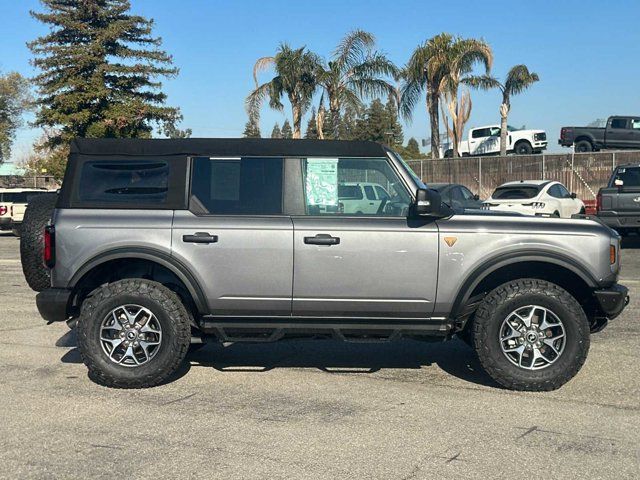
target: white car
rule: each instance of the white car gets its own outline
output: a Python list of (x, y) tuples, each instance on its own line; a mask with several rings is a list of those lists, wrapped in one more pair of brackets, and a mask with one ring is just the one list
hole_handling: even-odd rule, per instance
[[(499, 125), (491, 125), (471, 129), (468, 134), (468, 140), (461, 141), (459, 145), (459, 152), (461, 156), (499, 155), (500, 151), (500, 135), (501, 129)], [(540, 153), (547, 148), (547, 138), (545, 130), (518, 129), (508, 125), (507, 142), (507, 153), (511, 153), (527, 155), (529, 154)], [(453, 153), (451, 149), (445, 152), (445, 157), (451, 157)]]
[(384, 187), (378, 183), (366, 182), (343, 182), (338, 185), (338, 192), (339, 210), (345, 214), (376, 214), (384, 200), (388, 200), (391, 197)]
[(570, 193), (562, 183), (556, 181), (542, 180), (526, 180), (506, 183), (496, 188), (491, 197), (486, 200), (483, 206), (484, 209), (499, 211), (513, 212), (530, 215), (570, 218), (574, 214), (585, 213), (585, 205), (574, 193)]

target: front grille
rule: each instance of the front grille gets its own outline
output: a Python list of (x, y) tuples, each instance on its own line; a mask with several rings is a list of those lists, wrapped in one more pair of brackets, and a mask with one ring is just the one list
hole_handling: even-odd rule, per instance
[(542, 132), (544, 133), (538, 133), (534, 134), (534, 140), (537, 141), (544, 141), (547, 139), (546, 134), (546, 133)]

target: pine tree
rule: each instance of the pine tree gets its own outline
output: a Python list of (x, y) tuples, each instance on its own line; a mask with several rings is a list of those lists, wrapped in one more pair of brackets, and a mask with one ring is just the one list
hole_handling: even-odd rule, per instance
[(243, 137), (248, 138), (261, 138), (261, 134), (258, 120), (254, 114), (250, 112), (249, 118), (246, 124), (245, 123), (245, 128), (243, 133)]
[(290, 123), (289, 123), (288, 119), (286, 119), (282, 127), (282, 138), (287, 139), (292, 139), (293, 137), (293, 130)]
[(340, 120), (339, 131), (339, 138), (346, 140), (351, 140), (356, 138), (356, 126), (357, 122), (360, 112), (355, 108), (351, 106), (347, 105), (345, 108)]
[(417, 141), (414, 137), (411, 137), (408, 141), (408, 142), (406, 146), (405, 151), (409, 159), (410, 158), (420, 158), (421, 155), (418, 142)]
[(278, 124), (279, 123), (276, 123), (273, 128), (271, 135), (271, 138), (277, 139), (279, 138), (283, 138), (281, 129), (280, 128)]
[(166, 96), (162, 91), (161, 77), (175, 77), (179, 70), (172, 66), (172, 57), (160, 48), (161, 39), (152, 35), (153, 21), (130, 13), (130, 0), (40, 0), (45, 12), (31, 12), (32, 16), (50, 28), (49, 33), (27, 44), (34, 55), (32, 63), (41, 73), (33, 79), (39, 90), (35, 126), (54, 129), (56, 133), (48, 138), (48, 146), (63, 144), (75, 137), (150, 137), (155, 126), (171, 132), (171, 127), (182, 118), (179, 109), (165, 106)]
[(310, 117), (307, 126), (306, 132), (304, 138), (309, 139), (318, 139), (317, 117), (315, 108), (312, 108)]
[[(341, 117), (340, 112), (335, 112), (334, 111), (332, 115), (331, 112), (326, 112), (323, 122), (323, 131), (325, 139), (339, 139), (335, 137), (335, 132), (340, 131)], [(341, 140), (345, 138), (340, 137)], [(335, 125), (337, 121), (337, 126)]]

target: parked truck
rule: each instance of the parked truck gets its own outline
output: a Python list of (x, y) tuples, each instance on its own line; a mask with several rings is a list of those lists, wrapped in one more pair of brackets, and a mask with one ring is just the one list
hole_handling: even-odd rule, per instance
[(629, 164), (616, 167), (606, 187), (601, 188), (597, 195), (597, 215), (603, 222), (623, 235), (633, 232), (640, 233), (640, 164)]
[[(468, 139), (460, 142), (459, 147), (459, 152), (461, 156), (500, 155), (500, 138), (501, 130), (499, 125), (486, 126), (474, 128), (469, 131)], [(507, 153), (513, 153), (523, 155), (528, 155), (534, 153), (540, 153), (547, 148), (547, 137), (544, 130), (539, 130), (519, 129), (509, 126), (507, 126)], [(449, 158), (453, 156), (453, 149), (447, 149), (444, 154), (445, 158)]]
[(640, 116), (612, 116), (608, 118), (605, 127), (562, 127), (560, 134), (559, 145), (568, 147), (574, 146), (576, 152), (586, 152), (597, 151), (607, 149), (640, 149)]

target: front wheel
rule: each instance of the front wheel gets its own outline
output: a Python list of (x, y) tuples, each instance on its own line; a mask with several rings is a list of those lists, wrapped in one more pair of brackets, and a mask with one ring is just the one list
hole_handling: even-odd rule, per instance
[(177, 369), (183, 360), (189, 347), (191, 334), (190, 317), (178, 296), (173, 292), (157, 282), (139, 279), (126, 279), (105, 285), (93, 291), (83, 302), (77, 326), (78, 345), (83, 361), (89, 369), (89, 377), (98, 384), (119, 388), (142, 388), (158, 385)]
[(516, 144), (514, 149), (516, 154), (521, 155), (528, 155), (532, 154), (532, 145), (525, 141), (523, 141)]
[(483, 367), (496, 382), (509, 389), (532, 391), (547, 391), (559, 388), (576, 375), (586, 360), (590, 342), (589, 324), (582, 308), (573, 296), (556, 284), (536, 279), (522, 279), (503, 284), (489, 293), (477, 310), (472, 328), (473, 344)]

